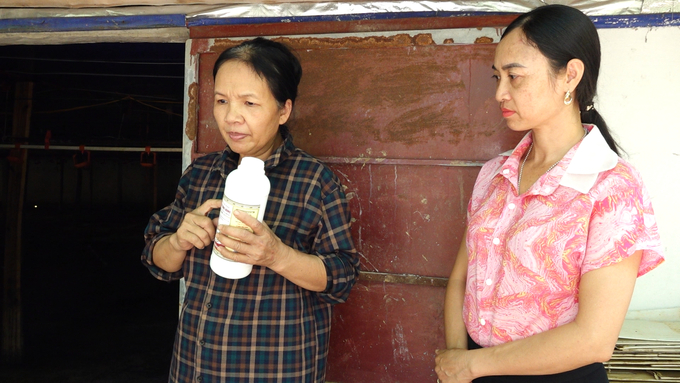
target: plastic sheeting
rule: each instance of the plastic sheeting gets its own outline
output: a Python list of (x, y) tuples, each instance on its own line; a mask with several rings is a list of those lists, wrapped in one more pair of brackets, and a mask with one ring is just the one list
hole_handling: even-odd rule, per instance
[[(174, 1), (186, 5), (163, 5), (174, 3), (170, 0), (158, 1), (158, 5), (148, 6), (123, 6), (135, 3), (135, 1), (109, 1), (101, 4), (110, 4), (110, 7), (88, 8), (73, 8), (73, 1), (61, 1), (55, 0), (48, 3), (55, 8), (32, 8), (46, 5), (46, 1), (16, 0), (5, 0), (0, 6), (0, 19), (20, 18), (121, 16), (155, 14), (185, 14), (189, 19), (217, 18), (293, 17), (397, 13), (449, 12), (492, 13), (521, 13), (545, 4), (559, 3), (572, 6), (581, 10), (588, 15), (625, 15), (680, 12), (680, 0), (573, 0), (549, 1), (532, 0), (440, 1), (343, 2), (288, 2), (264, 4), (246, 0), (239, 4), (219, 6), (210, 1), (195, 1), (196, 5), (188, 5), (187, 1)], [(21, 8), (1, 8), (13, 6), (21, 6)], [(155, 3), (151, 1), (142, 2), (138, 4)], [(94, 2), (88, 1), (91, 7)]]
[(189, 14), (207, 11), (214, 9), (216, 5), (168, 6), (136, 6), (124, 7), (102, 8), (81, 8), (77, 9), (73, 8), (1, 8), (5, 5), (0, 3), (0, 19), (46, 18), (71, 17), (107, 17), (130, 16), (151, 15), (180, 14), (184, 15)]
[(557, 3), (568, 5), (579, 9), (591, 16), (614, 15), (630, 15), (652, 13), (667, 13), (680, 12), (680, 5), (678, 0), (580, 0), (568, 1), (510, 0), (508, 1), (406, 1), (357, 3), (339, 2), (263, 4), (249, 4), (233, 5), (214, 10), (187, 15), (187, 20), (192, 21), (208, 18), (256, 18), (287, 17), (326, 17), (350, 15), (362, 15), (414, 13), (523, 13), (541, 5)]

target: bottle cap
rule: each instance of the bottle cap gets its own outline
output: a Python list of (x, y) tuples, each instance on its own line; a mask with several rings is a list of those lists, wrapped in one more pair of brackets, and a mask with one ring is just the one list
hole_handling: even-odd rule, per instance
[(264, 171), (264, 161), (255, 157), (243, 157), (238, 167), (244, 169), (251, 170), (249, 171), (254, 171), (259, 170)]

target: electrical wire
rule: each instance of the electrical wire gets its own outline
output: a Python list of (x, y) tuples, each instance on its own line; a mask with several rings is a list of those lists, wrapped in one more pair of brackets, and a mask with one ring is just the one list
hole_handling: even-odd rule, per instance
[(50, 114), (61, 113), (79, 110), (97, 107), (115, 103), (124, 101), (129, 100), (133, 101), (150, 108), (175, 116), (181, 117), (183, 115), (172, 112), (169, 110), (160, 108), (149, 104), (145, 102), (141, 101), (129, 96), (127, 96), (120, 99), (96, 104), (79, 106), (77, 107), (63, 109), (47, 111), (34, 111), (34, 113), (39, 114)]
[[(167, 97), (161, 97), (152, 95), (134, 94), (130, 94), (119, 92), (108, 91), (97, 89), (73, 88), (64, 88), (58, 85), (48, 83), (44, 83), (57, 87), (57, 89), (46, 89), (36, 92), (39, 94), (56, 91), (60, 92), (73, 91), (78, 91), (98, 93), (109, 94), (117, 95), (122, 96), (141, 97), (153, 99), (164, 100), (169, 103), (182, 103), (182, 101), (176, 101), (175, 99)], [(159, 103), (162, 101), (154, 101)]]
[(98, 73), (89, 73), (67, 72), (33, 73), (29, 72), (13, 71), (5, 71), (5, 73), (17, 74), (31, 76), (66, 76), (70, 75), (73, 76), (91, 76), (114, 77), (121, 77), (154, 78), (166, 78), (183, 79), (185, 76), (158, 75), (147, 75), (125, 74)]
[(0, 56), (0, 59), (11, 59), (22, 60), (43, 61), (66, 62), (100, 63), (109, 64), (118, 64), (141, 65), (184, 65), (184, 62), (142, 62), (114, 61), (88, 60), (62, 59), (46, 58), (22, 57)]

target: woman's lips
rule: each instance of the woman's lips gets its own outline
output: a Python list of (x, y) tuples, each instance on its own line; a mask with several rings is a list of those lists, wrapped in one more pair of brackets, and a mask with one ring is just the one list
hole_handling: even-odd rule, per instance
[(236, 141), (238, 141), (246, 137), (248, 135), (246, 134), (234, 132), (229, 132), (228, 134), (231, 140)]
[(512, 110), (504, 108), (502, 108), (502, 114), (504, 118), (507, 118), (516, 113)]

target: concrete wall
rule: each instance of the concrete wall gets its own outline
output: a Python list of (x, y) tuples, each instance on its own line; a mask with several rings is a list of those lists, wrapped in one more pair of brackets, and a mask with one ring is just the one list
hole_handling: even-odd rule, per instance
[(666, 255), (666, 262), (653, 271), (638, 280), (630, 310), (642, 310), (680, 307), (680, 236), (677, 232), (680, 225), (680, 201), (677, 196), (680, 185), (680, 75), (680, 27), (656, 27), (629, 29), (599, 29), (603, 53), (599, 87), (599, 97), (596, 105), (628, 155), (629, 159), (641, 173), (651, 195)]

